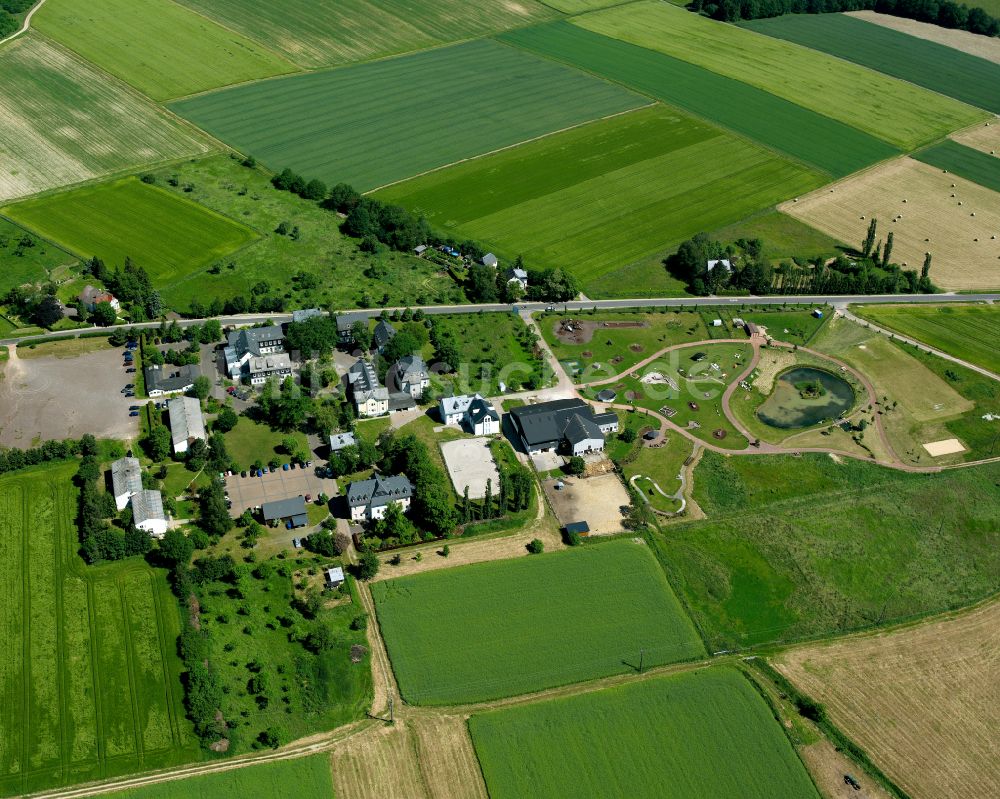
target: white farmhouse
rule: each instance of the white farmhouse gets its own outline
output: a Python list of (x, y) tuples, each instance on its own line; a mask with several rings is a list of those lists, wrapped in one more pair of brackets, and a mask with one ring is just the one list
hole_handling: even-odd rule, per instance
[(168, 527), (168, 522), (163, 506), (161, 492), (152, 490), (141, 490), (131, 497), (134, 524), (137, 528), (144, 531), (154, 538), (160, 539), (164, 537)]
[(139, 460), (133, 457), (125, 457), (115, 461), (111, 465), (111, 472), (113, 491), (117, 510), (121, 511), (127, 506), (130, 499), (137, 493), (142, 491), (141, 468)]
[(206, 434), (204, 422), (199, 400), (189, 397), (180, 397), (168, 400), (167, 405), (174, 454), (182, 454), (186, 452), (193, 441), (197, 439), (206, 440)]

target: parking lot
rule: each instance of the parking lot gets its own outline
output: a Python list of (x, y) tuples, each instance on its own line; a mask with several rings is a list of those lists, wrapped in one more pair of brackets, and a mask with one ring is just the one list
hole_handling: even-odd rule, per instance
[(335, 479), (320, 478), (315, 474), (315, 466), (270, 472), (259, 477), (249, 475), (243, 479), (238, 472), (226, 478), (226, 489), (232, 503), (231, 514), (236, 517), (242, 514), (246, 509), (256, 507), (266, 502), (285, 499), (301, 495), (311, 495), (314, 501), (321, 492), (331, 497), (337, 495), (337, 484)]
[[(543, 484), (544, 491), (561, 526), (574, 522), (586, 521), (592, 535), (616, 533), (623, 529), (621, 507), (629, 505), (630, 501), (629, 495), (617, 475), (612, 473), (584, 479), (576, 478), (547, 479)], [(555, 487), (560, 483), (564, 484), (560, 490)]]
[(22, 359), (12, 347), (10, 359), (2, 365), (0, 384), (0, 447), (31, 447), (44, 440), (74, 438), (90, 432), (99, 438), (126, 440), (137, 436), (138, 418), (129, 416), (130, 405), (140, 405), (145, 401), (127, 397), (120, 391), (126, 383), (135, 381), (136, 374), (127, 374), (122, 365), (122, 348), (110, 348), (104, 341), (93, 341), (93, 350), (69, 357), (58, 357), (57, 353), (69, 354), (68, 344), (79, 345), (75, 342), (59, 342), (42, 346)]
[(486, 496), (487, 481), (492, 481), (492, 492), (495, 497), (499, 493), (500, 476), (490, 450), (488, 437), (457, 439), (441, 444), (441, 450), (451, 479), (457, 493), (462, 496), (468, 485), (470, 498), (480, 499)]

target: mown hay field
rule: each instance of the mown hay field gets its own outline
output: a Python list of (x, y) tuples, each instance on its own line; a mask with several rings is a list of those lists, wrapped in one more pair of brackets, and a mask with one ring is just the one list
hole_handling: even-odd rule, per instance
[(741, 22), (743, 27), (847, 60), (995, 113), (1000, 113), (1000, 65), (941, 44), (910, 35), (843, 14), (789, 14), (779, 17)]
[(872, 217), (879, 219), (879, 238), (885, 239), (890, 230), (894, 233), (892, 260), (910, 269), (920, 270), (926, 252), (931, 252), (933, 260), (930, 278), (937, 286), (951, 290), (986, 290), (1000, 288), (1000, 194), (942, 170), (909, 158), (900, 158), (779, 206), (780, 210), (839, 240), (860, 246)]
[(579, 17), (572, 22), (587, 29), (668, 54), (752, 85), (864, 131), (904, 149), (912, 149), (986, 117), (982, 111), (832, 56), (702, 17), (683, 9), (657, 2), (638, 2)]
[(404, 0), (284, 0), (280, 3), (262, 3), (257, 0), (178, 0), (183, 4), (227, 27), (279, 51), (292, 61), (307, 69), (342, 64), (412, 51), (451, 42), (484, 36), (490, 33), (557, 17), (558, 13), (537, 0), (518, 0), (514, 2), (495, 2), (491, 0), (423, 0), (418, 4)]
[(350, 183), (360, 190), (367, 190), (463, 159), (581, 123), (645, 105), (649, 101), (625, 89), (570, 68), (486, 39), (378, 62), (245, 85), (173, 103), (171, 108), (244, 153), (250, 153), (276, 170), (289, 166), (308, 178)]
[(618, 796), (655, 799), (759, 799), (777, 796), (805, 799), (819, 797), (815, 786), (764, 699), (741, 673), (724, 667), (674, 676), (652, 678), (595, 692), (523, 705), (472, 716), (469, 725), (492, 799), (532, 796), (591, 798)]
[(676, 588), (683, 595), (712, 651), (840, 633), (970, 604), (1000, 589), (1000, 531), (995, 482), (1000, 478), (1000, 466), (995, 464), (932, 474), (909, 474), (850, 459), (833, 460), (828, 455), (729, 457), (706, 452), (695, 472), (694, 497), (709, 519), (671, 526), (669, 535), (657, 539), (658, 550)]
[(147, 185), (133, 176), (109, 182), (91, 185), (26, 201), (0, 209), (7, 217), (83, 258), (100, 257), (110, 266), (120, 266), (127, 256), (147, 270), (155, 285), (164, 285), (182, 279), (198, 268), (253, 241), (257, 234), (245, 226), (155, 186)]
[(1000, 741), (995, 733), (1000, 726), (1000, 604), (995, 601), (966, 613), (898, 630), (785, 651), (774, 664), (805, 693), (825, 704), (832, 720), (871, 756), (875, 763), (911, 796), (932, 796), (947, 799), (993, 795), (1000, 780)]
[(240, 82), (295, 71), (295, 66), (268, 49), (169, 0), (49, 0), (32, 19), (33, 27), (156, 100), (163, 100)]
[(990, 122), (983, 123), (951, 135), (951, 139), (971, 148), (994, 155), (1000, 152), (1000, 119), (995, 118)]
[[(953, 48), (974, 56), (1000, 63), (1000, 40), (994, 37), (985, 36), (962, 30), (946, 28), (935, 24), (868, 10), (846, 12), (847, 15), (864, 21)], [(977, 1), (977, 7), (984, 7), (984, 2)], [(997, 5), (1000, 12), (1000, 2), (993, 0)]]
[(28, 34), (0, 47), (0, 72), (6, 79), (0, 99), (0, 202), (141, 165), (203, 154), (213, 146), (202, 136), (160, 108), (67, 51), (43, 39)]
[(505, 41), (616, 81), (719, 124), (837, 177), (846, 175), (900, 152), (891, 145), (857, 129), (748, 84), (660, 52), (631, 44), (562, 21), (510, 32), (498, 38)]
[(73, 463), (29, 469), (0, 479), (0, 631), (7, 646), (0, 668), (0, 794), (18, 793), (159, 767), (198, 758), (198, 749), (185, 718), (175, 641), (180, 629), (177, 606), (162, 572), (154, 572), (141, 560), (87, 569), (77, 553), (78, 543), (74, 523), (76, 492), (71, 482)]
[(403, 697), (412, 704), (451, 704), (483, 701), (634, 670), (642, 648), (648, 665), (675, 662), (704, 655), (703, 645), (646, 545), (629, 540), (621, 540), (539, 556), (474, 565), (380, 582), (372, 586), (380, 624)]
[[(436, 228), (486, 241), (499, 255), (511, 258), (522, 253), (529, 264), (558, 266), (577, 275), (589, 296), (589, 283), (627, 264), (665, 252), (696, 233), (724, 225), (824, 183), (821, 175), (742, 139), (731, 136), (672, 109), (656, 106), (582, 127), (401, 183), (382, 191), (379, 196), (424, 214)], [(652, 264), (649, 271), (662, 274), (662, 264)], [(632, 287), (642, 293), (642, 284)]]
[(1000, 158), (950, 140), (946, 140), (938, 144), (914, 154), (915, 159), (958, 175), (984, 187), (1000, 192)]
[(1000, 374), (1000, 352), (995, 344), (1000, 338), (1000, 309), (992, 304), (946, 305), (865, 305), (853, 307), (854, 312), (880, 326), (913, 338), (942, 351)]
[(159, 783), (100, 795), (106, 799), (219, 799), (225, 797), (252, 796), (256, 799), (281, 799), (288, 796), (292, 785), (297, 799), (329, 799), (333, 794), (329, 760), (325, 754), (308, 757), (277, 761)]

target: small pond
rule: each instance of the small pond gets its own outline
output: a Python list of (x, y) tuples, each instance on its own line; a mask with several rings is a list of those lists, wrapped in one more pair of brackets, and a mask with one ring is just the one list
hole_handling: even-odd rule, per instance
[(835, 420), (852, 408), (855, 401), (855, 392), (846, 380), (828, 371), (810, 367), (798, 367), (782, 373), (776, 381), (774, 391), (758, 409), (757, 415), (765, 423), (775, 428), (786, 429), (806, 428), (827, 420)]

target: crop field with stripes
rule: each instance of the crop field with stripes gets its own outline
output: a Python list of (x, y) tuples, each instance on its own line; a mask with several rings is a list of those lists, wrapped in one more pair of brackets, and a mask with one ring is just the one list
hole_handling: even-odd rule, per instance
[[(503, 256), (523, 255), (529, 265), (559, 266), (572, 272), (586, 285), (622, 266), (665, 251), (697, 232), (722, 226), (823, 184), (823, 175), (669, 108), (657, 106), (599, 122), (392, 186), (377, 195), (425, 214), (435, 227), (483, 240)], [(663, 267), (653, 263), (649, 272), (663, 273)], [(643, 286), (629, 286), (629, 291), (643, 291)]]
[(0, 479), (0, 629), (7, 653), (0, 663), (0, 793), (21, 793), (197, 759), (197, 747), (185, 721), (175, 643), (179, 630), (177, 607), (162, 573), (153, 571), (142, 560), (86, 569), (76, 551), (74, 464), (38, 467)]
[(483, 40), (398, 58), (241, 86), (173, 103), (171, 108), (244, 153), (252, 154), (276, 171), (288, 166), (308, 178), (350, 183), (360, 190), (368, 190), (461, 160), (581, 123), (648, 104), (649, 100), (621, 87), (497, 42)]

